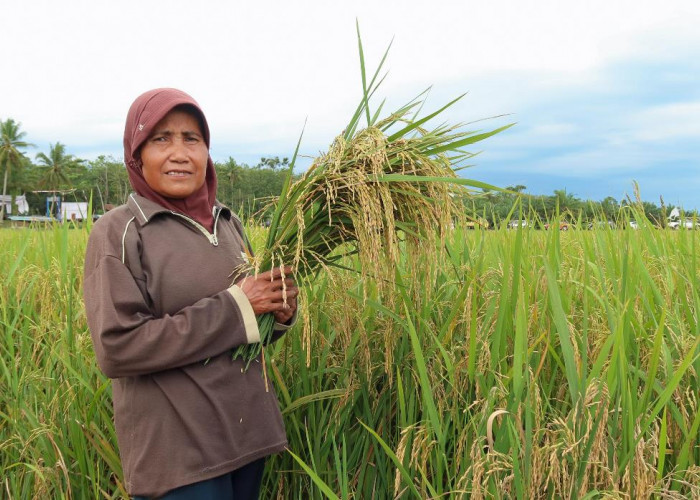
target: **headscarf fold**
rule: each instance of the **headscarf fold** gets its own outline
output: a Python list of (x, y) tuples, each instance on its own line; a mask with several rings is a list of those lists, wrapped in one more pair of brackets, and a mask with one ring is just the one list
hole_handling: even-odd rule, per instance
[(136, 193), (167, 208), (183, 214), (193, 219), (211, 231), (213, 230), (213, 208), (216, 200), (217, 182), (213, 160), (208, 155), (204, 184), (195, 192), (183, 199), (165, 197), (154, 191), (147, 183), (142, 172), (142, 162), (138, 153), (140, 147), (151, 134), (155, 126), (176, 106), (186, 105), (198, 115), (206, 145), (210, 148), (210, 133), (206, 119), (198, 103), (189, 95), (179, 90), (170, 88), (161, 88), (148, 91), (139, 96), (130, 107), (126, 121), (124, 136), (124, 157), (131, 185)]

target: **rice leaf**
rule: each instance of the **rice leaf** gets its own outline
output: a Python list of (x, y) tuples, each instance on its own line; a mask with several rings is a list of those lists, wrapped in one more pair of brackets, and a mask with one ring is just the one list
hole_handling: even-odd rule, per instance
[(310, 467), (299, 457), (295, 454), (287, 447), (287, 451), (292, 457), (302, 468), (309, 476), (316, 485), (327, 498), (335, 500), (341, 500), (332, 490), (329, 485), (322, 480), (314, 470)]

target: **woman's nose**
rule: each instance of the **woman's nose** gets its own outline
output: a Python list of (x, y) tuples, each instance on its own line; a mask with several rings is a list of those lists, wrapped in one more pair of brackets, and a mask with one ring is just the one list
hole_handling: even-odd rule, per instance
[(171, 145), (170, 158), (174, 161), (183, 161), (187, 159), (187, 150), (186, 145), (183, 139), (179, 138), (172, 141)]

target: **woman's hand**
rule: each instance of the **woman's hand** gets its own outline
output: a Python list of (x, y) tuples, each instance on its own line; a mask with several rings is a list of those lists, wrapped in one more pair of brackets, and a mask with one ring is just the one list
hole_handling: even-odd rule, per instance
[(286, 307), (281, 310), (274, 312), (275, 321), (281, 324), (285, 324), (292, 319), (297, 308), (297, 300), (295, 295), (295, 297), (287, 299)]
[(292, 273), (291, 266), (284, 269), (285, 276), (282, 280), (282, 271), (278, 268), (261, 273), (256, 276), (249, 275), (236, 284), (246, 295), (256, 315), (264, 314), (269, 312), (273, 313), (277, 322), (282, 323), (289, 321), (293, 316), (297, 306), (296, 298), (299, 292), (293, 280), (286, 276)]

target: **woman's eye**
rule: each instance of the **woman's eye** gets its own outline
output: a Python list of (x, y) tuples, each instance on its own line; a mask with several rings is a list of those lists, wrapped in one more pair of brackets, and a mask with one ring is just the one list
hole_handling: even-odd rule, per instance
[(154, 142), (163, 142), (165, 141), (165, 137), (161, 136), (156, 136), (151, 139), (153, 143)]

